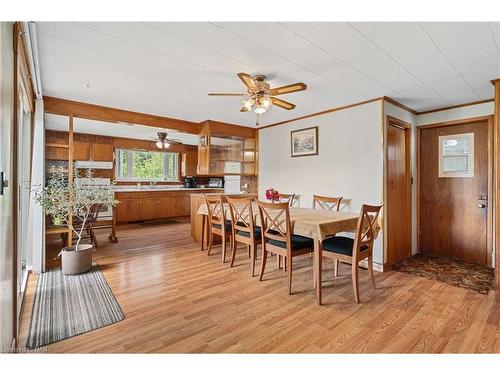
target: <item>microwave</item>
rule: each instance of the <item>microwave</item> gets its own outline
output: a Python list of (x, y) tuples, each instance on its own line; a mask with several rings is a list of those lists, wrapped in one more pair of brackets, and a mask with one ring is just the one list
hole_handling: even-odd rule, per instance
[(222, 188), (223, 186), (223, 179), (221, 178), (210, 178), (209, 180), (208, 187), (213, 188)]

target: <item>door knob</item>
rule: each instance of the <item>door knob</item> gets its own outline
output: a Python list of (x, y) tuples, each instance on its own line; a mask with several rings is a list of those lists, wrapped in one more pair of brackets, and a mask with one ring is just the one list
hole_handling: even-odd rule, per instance
[(487, 206), (484, 204), (478, 204), (478, 207), (480, 208), (484, 208)]

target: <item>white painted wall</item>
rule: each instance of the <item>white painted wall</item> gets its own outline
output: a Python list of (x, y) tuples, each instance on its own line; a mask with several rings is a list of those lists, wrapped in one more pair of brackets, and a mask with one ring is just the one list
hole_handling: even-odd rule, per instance
[(416, 132), (417, 116), (410, 112), (385, 101), (384, 104), (384, 110), (385, 114), (396, 118), (411, 124), (412, 127), (411, 132), (411, 143), (410, 147), (411, 159), (411, 174), (414, 178), (414, 182), (412, 186), (412, 254), (417, 253), (417, 212), (416, 208), (417, 194), (417, 185), (416, 154)]
[[(259, 134), (259, 191), (260, 199), (264, 199), (264, 191), (271, 186), (284, 193), (295, 193), (300, 195), (300, 207), (312, 207), (312, 195), (343, 196), (348, 204), (343, 209), (347, 211), (359, 211), (362, 203), (379, 204), (383, 201), (383, 161), (381, 111), (380, 100), (362, 105), (261, 130)], [(290, 131), (318, 125), (319, 137), (319, 155), (315, 156), (291, 158)], [(380, 234), (374, 246), (374, 262), (383, 264), (382, 234)]]
[(0, 195), (0, 352), (8, 350), (12, 344), (13, 336), (13, 306), (14, 302), (13, 295), (13, 274), (12, 266), (13, 262), (13, 186), (15, 186), (12, 176), (13, 171), (12, 158), (13, 101), (13, 24), (9, 22), (0, 22), (0, 29), (0, 145), (0, 171), (4, 172), (9, 183), (9, 187), (5, 188), (4, 195)]
[(470, 118), (474, 117), (478, 117), (490, 115), (494, 115), (494, 102), (489, 102), (447, 110), (426, 114), (418, 115), (417, 118), (417, 126), (442, 122), (451, 121)]

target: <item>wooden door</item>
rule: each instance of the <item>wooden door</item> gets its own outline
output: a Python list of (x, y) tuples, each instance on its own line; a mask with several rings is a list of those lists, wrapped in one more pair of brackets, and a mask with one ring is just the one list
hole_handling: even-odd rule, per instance
[(410, 130), (402, 124), (393, 123), (390, 119), (387, 126), (386, 173), (386, 205), (385, 210), (387, 217), (387, 264), (393, 264), (399, 260), (411, 255), (411, 187), (410, 152)]
[[(419, 166), (419, 250), (426, 253), (457, 258), (469, 262), (488, 265), (487, 225), (488, 207), (488, 181), (489, 159), (488, 152), (489, 146), (488, 121), (482, 121), (455, 125), (420, 129)], [(460, 139), (469, 133), (473, 133), (473, 162), (470, 158), (471, 167), (473, 165), (473, 175), (468, 177), (451, 177), (439, 176), (440, 143), (445, 139)]]

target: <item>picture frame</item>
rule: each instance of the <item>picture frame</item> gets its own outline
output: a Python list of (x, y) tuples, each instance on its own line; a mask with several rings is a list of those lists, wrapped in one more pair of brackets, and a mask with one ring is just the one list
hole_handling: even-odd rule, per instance
[(311, 156), (318, 155), (319, 151), (318, 146), (318, 127), (317, 126), (296, 130), (290, 131), (291, 139), (291, 157), (296, 157)]

